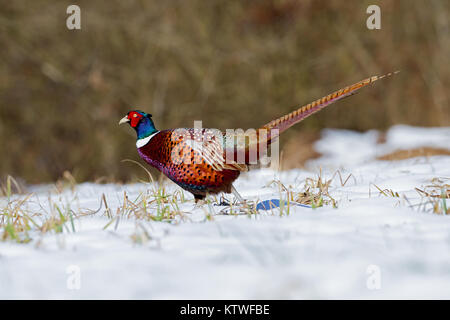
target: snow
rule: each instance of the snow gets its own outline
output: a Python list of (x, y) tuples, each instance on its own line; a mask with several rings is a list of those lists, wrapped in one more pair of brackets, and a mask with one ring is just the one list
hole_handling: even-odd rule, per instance
[[(377, 144), (379, 132), (373, 131), (359, 133), (343, 130), (325, 130), (316, 147), (324, 156), (308, 163), (308, 169), (280, 172), (264, 169), (252, 171), (237, 180), (236, 187), (246, 199), (280, 199), (279, 187), (271, 180), (278, 180), (293, 190), (301, 192), (306, 178), (316, 178), (322, 167), (322, 177), (328, 179), (335, 175), (329, 190), (338, 203), (337, 208), (326, 206), (315, 209), (292, 206), (288, 216), (277, 209), (249, 216), (214, 215), (208, 220), (208, 205), (195, 207), (192, 200), (179, 204), (186, 217), (173, 223), (122, 218), (103, 229), (112, 220), (106, 216), (104, 205), (97, 213), (74, 219), (75, 233), (68, 222), (62, 234), (33, 232), (33, 242), (21, 245), (11, 241), (0, 242), (0, 299), (282, 299), (347, 299), (450, 298), (450, 216), (433, 214), (430, 206), (417, 207), (423, 200), (415, 188), (425, 189), (437, 177), (445, 184), (450, 184), (450, 156), (419, 157), (398, 161), (376, 161), (374, 157), (399, 149), (429, 146), (450, 149), (450, 128), (418, 128), (396, 125), (388, 131), (385, 143)], [(35, 186), (28, 207), (50, 215), (49, 199), (63, 207), (69, 205), (74, 210), (98, 210), (104, 193), (113, 216), (123, 203), (124, 191), (133, 200), (150, 188), (149, 184), (103, 185), (85, 183), (59, 193), (47, 186)], [(131, 236), (145, 229), (152, 238), (142, 244), (133, 241)], [(400, 193), (400, 198), (381, 195), (377, 187)], [(70, 285), (74, 275), (73, 270), (79, 270), (79, 288)], [(336, 169), (344, 180), (351, 174), (344, 186), (340, 183)], [(173, 184), (166, 184), (169, 191), (178, 190)], [(0, 198), (0, 208), (8, 201)], [(217, 214), (223, 207), (213, 206)]]
[(418, 127), (414, 127), (403, 125), (397, 125), (390, 128), (386, 134), (386, 142), (377, 144), (381, 134), (378, 131), (372, 130), (362, 133), (345, 130), (325, 129), (322, 134), (322, 138), (316, 143), (315, 148), (319, 153), (324, 154), (322, 158), (312, 161), (316, 165), (331, 167), (348, 166), (364, 163), (382, 155), (391, 153), (397, 150), (401, 150), (426, 147), (450, 149), (450, 127), (428, 128)]

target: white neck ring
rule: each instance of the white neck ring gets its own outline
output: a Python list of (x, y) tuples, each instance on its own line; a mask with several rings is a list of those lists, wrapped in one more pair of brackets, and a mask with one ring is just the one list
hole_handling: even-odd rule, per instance
[(158, 131), (149, 136), (144, 138), (140, 139), (137, 140), (136, 143), (137, 148), (140, 148), (144, 146), (149, 143), (152, 138), (158, 133), (160, 132)]

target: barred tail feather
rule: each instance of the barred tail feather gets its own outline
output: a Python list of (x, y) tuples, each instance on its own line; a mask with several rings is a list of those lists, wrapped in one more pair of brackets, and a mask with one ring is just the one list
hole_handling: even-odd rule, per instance
[(390, 76), (399, 72), (397, 71), (380, 76), (373, 76), (334, 92), (298, 109), (282, 117), (272, 121), (260, 128), (270, 131), (273, 129), (278, 130), (278, 134), (274, 136), (269, 135), (271, 140), (275, 138), (284, 131), (299, 122), (316, 112), (337, 101), (356, 93), (361, 88), (371, 84), (376, 81)]

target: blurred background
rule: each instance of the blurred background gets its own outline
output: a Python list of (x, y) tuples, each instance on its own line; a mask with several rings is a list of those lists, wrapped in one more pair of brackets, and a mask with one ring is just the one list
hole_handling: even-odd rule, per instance
[[(306, 103), (367, 77), (397, 70), (401, 73), (336, 104), (289, 130), (280, 140), (285, 154), (292, 159), (306, 157), (302, 145), (311, 143), (322, 128), (343, 128), (355, 130), (384, 129), (399, 123), (420, 126), (450, 126), (449, 90), (450, 72), (449, 1), (392, 0), (388, 1), (279, 0), (239, 1), (222, 0), (146, 1), (16, 1), (2, 1), (0, 8), (0, 144), (3, 155), (0, 159), (0, 177), (11, 175), (30, 183), (54, 182), (67, 170), (79, 181), (128, 181), (144, 174), (137, 165), (120, 162), (124, 159), (139, 159), (135, 147), (135, 132), (128, 127), (118, 127), (118, 120), (134, 107), (152, 113), (158, 129), (193, 126), (193, 120), (203, 120), (203, 127), (221, 128), (256, 128)], [(381, 6), (381, 30), (368, 30), (366, 9), (371, 3)], [(72, 3), (81, 7), (81, 30), (68, 30), (66, 9)]]

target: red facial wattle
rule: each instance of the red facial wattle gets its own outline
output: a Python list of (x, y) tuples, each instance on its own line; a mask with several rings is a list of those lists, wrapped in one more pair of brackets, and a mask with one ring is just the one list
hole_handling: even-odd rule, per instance
[(133, 112), (128, 115), (128, 120), (129, 118), (131, 127), (135, 128), (139, 123), (143, 117), (142, 115), (136, 112)]

